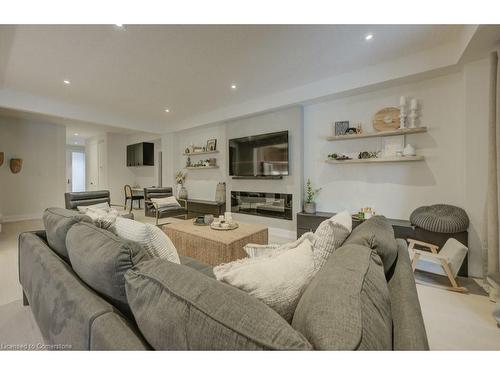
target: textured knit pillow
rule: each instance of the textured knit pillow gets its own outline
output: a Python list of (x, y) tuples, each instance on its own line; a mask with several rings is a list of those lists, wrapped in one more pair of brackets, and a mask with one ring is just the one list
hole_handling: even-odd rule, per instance
[(116, 220), (120, 213), (115, 209), (112, 208), (108, 211), (98, 208), (88, 208), (85, 214), (91, 218), (95, 226), (105, 229), (109, 229), (113, 225), (114, 225)]
[(181, 206), (175, 197), (171, 196), (172, 197), (156, 198), (151, 198), (151, 201), (156, 204), (159, 208), (170, 207), (181, 207)]
[(315, 232), (315, 242), (313, 243), (315, 264), (315, 268), (318, 270), (325, 264), (331, 254), (342, 245), (352, 231), (352, 219), (350, 215), (347, 211), (343, 211), (324, 221), (319, 225)]
[(290, 323), (303, 290), (307, 287), (315, 272), (314, 260), (311, 243), (306, 239), (297, 247), (270, 257), (264, 256), (253, 258), (247, 258), (215, 267), (213, 271), (217, 279), (244, 291), (257, 298), (273, 309)]
[(170, 239), (162, 230), (155, 226), (150, 224), (145, 224), (134, 220), (118, 217), (115, 222), (114, 231), (121, 238), (139, 243), (151, 257), (163, 258), (175, 263), (180, 264), (179, 256), (175, 247)]
[(110, 205), (106, 202), (102, 203), (100, 203), (92, 205), (84, 206), (77, 206), (78, 211), (81, 213), (86, 214), (88, 210), (93, 210), (98, 209), (103, 210), (107, 212), (111, 209)]

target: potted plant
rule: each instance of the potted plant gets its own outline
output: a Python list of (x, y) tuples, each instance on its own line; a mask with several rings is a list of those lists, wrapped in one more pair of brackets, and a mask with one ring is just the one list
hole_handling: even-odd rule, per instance
[(176, 178), (177, 186), (177, 195), (178, 199), (187, 199), (188, 195), (187, 189), (184, 186), (184, 184), (187, 174), (186, 170), (182, 170), (178, 171), (175, 178)]
[(314, 189), (310, 180), (310, 178), (308, 178), (305, 188), (305, 199), (304, 206), (303, 208), (305, 213), (314, 214), (316, 211), (316, 204), (314, 201), (316, 196), (321, 190), (321, 188), (317, 189)]

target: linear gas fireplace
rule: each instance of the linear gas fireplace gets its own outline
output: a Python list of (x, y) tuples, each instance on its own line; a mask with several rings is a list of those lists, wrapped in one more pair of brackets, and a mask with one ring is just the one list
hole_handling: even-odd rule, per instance
[(293, 216), (292, 211), (292, 194), (274, 193), (251, 192), (235, 191), (231, 191), (231, 211), (237, 213), (275, 218), (287, 220), (292, 220)]

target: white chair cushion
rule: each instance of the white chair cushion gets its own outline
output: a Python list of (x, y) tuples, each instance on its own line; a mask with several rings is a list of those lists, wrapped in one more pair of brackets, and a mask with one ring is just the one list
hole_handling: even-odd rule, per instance
[(172, 197), (156, 198), (151, 198), (151, 201), (156, 204), (159, 208), (172, 207), (176, 207), (180, 208), (181, 206), (174, 196), (170, 196)]

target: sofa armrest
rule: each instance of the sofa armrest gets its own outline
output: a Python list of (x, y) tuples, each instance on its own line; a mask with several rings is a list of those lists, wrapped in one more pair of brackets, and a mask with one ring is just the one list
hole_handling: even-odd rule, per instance
[(393, 321), (393, 350), (428, 350), (429, 348), (426, 332), (418, 296), (413, 272), (411, 266), (406, 243), (404, 240), (398, 239), (398, 255), (392, 276), (388, 282), (388, 286), (391, 300), (391, 306)]

